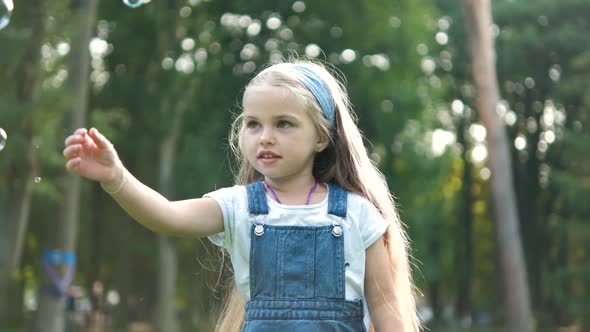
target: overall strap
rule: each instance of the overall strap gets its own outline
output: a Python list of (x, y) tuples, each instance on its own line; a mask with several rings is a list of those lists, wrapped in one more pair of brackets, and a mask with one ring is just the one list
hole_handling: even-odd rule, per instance
[[(250, 184), (246, 187), (248, 199), (248, 209), (250, 214), (268, 214), (269, 210), (268, 204), (267, 202), (265, 189), (262, 181), (258, 181)], [(328, 213), (337, 216), (344, 218), (346, 217), (347, 209), (347, 192), (340, 187), (332, 183), (328, 183), (329, 190), (328, 205)]]
[(265, 189), (262, 181), (258, 181), (250, 184), (246, 187), (247, 191), (248, 203), (248, 209), (250, 214), (268, 214), (269, 208), (267, 202)]
[(331, 183), (328, 183), (329, 191), (328, 209), (328, 213), (337, 216), (344, 218), (346, 217), (347, 209), (347, 192), (341, 187)]

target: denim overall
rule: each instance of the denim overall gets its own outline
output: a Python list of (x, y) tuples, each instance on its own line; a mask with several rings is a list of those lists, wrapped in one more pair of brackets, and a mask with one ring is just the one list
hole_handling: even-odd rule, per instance
[[(345, 282), (344, 241), (342, 227), (339, 223), (327, 226), (277, 226), (253, 223), (251, 230), (250, 269), (250, 287), (251, 299), (246, 303), (245, 324), (241, 332), (292, 332), (296, 331), (315, 332), (359, 332), (366, 331), (363, 322), (363, 308), (362, 299), (351, 301), (345, 300)], [(256, 182), (247, 187), (249, 215), (266, 215), (269, 211), (266, 195), (262, 182)], [(347, 193), (341, 188), (329, 183), (328, 213), (342, 218), (346, 217)]]

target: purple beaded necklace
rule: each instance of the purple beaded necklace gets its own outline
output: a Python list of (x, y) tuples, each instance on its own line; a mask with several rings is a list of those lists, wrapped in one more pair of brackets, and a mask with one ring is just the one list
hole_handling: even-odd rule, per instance
[[(317, 185), (318, 184), (316, 179), (314, 179), (314, 184), (311, 188), (306, 200), (306, 204), (304, 205), (309, 205), (310, 200), (311, 202), (311, 197), (314, 192), (315, 192)], [(271, 186), (269, 186), (264, 180), (264, 185), (268, 192), (269, 190), (271, 194), (272, 194), (275, 200), (280, 204), (282, 204), (280, 200), (275, 192)]]

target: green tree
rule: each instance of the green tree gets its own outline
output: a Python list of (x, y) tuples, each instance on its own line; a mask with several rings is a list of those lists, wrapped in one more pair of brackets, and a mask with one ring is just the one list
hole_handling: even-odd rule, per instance
[[(79, 32), (74, 35), (68, 69), (68, 77), (65, 90), (71, 97), (71, 102), (68, 123), (67, 127), (72, 129), (81, 127), (85, 125), (88, 102), (88, 85), (89, 55), (86, 47), (90, 41), (95, 20), (97, 1), (92, 0), (86, 1), (72, 1), (71, 6), (73, 18), (81, 22)], [(60, 218), (56, 221), (59, 231), (54, 233), (55, 238), (51, 239), (48, 244), (49, 251), (55, 249), (75, 254), (77, 245), (80, 209), (80, 191), (81, 179), (70, 174), (66, 181), (63, 207), (59, 214)], [(65, 316), (66, 296), (68, 289), (60, 289), (55, 283), (62, 280), (56, 280), (47, 272), (45, 282), (50, 286), (47, 292), (41, 292), (36, 329), (38, 331), (44, 331), (59, 332), (65, 329)], [(75, 271), (75, 262), (61, 262), (52, 264), (61, 278), (68, 278), (68, 270)], [(67, 283), (64, 287), (70, 287)], [(44, 259), (44, 264), (48, 263)]]
[(3, 75), (2, 93), (0, 99), (4, 106), (0, 112), (1, 120), (0, 125), (8, 133), (10, 140), (4, 142), (6, 146), (0, 161), (0, 183), (4, 189), (0, 194), (0, 293), (4, 294), (0, 300), (0, 321), (13, 324), (22, 318), (21, 306), (23, 280), (20, 269), (23, 255), (25, 235), (27, 231), (35, 174), (38, 170), (38, 159), (33, 148), (34, 128), (37, 124), (33, 116), (38, 113), (34, 109), (41, 103), (38, 91), (39, 81), (44, 77), (40, 73), (40, 51), (46, 37), (46, 2), (37, 1), (29, 7), (24, 9), (21, 15), (15, 15), (16, 26), (6, 30), (9, 35), (4, 35), (0, 41), (3, 46), (1, 66)]
[(560, 100), (568, 101), (567, 108), (568, 112), (563, 131), (558, 132), (563, 137), (552, 149), (549, 165), (540, 168), (545, 172), (544, 176), (550, 176), (549, 187), (554, 203), (547, 227), (554, 234), (551, 238), (555, 243), (553, 249), (547, 258), (548, 270), (548, 282), (556, 286), (551, 293), (551, 307), (556, 320), (565, 323), (579, 322), (583, 331), (590, 327), (589, 314), (587, 303), (590, 298), (588, 290), (590, 283), (587, 272), (590, 267), (587, 254), (590, 235), (590, 228), (587, 222), (590, 212), (584, 200), (590, 189), (590, 172), (587, 154), (590, 133), (588, 127), (590, 101), (586, 94), (590, 72), (590, 52), (586, 51), (575, 57), (567, 64), (571, 69), (571, 74), (565, 76), (560, 88)]

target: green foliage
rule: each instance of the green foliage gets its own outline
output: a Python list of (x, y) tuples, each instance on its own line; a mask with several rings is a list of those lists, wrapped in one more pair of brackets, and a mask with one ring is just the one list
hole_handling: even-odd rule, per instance
[(572, 72), (565, 77), (560, 87), (561, 100), (568, 105), (568, 117), (566, 121), (562, 139), (552, 152), (550, 188), (556, 203), (549, 220), (550, 227), (555, 231), (554, 240), (558, 246), (552, 253), (550, 260), (552, 268), (550, 280), (561, 286), (554, 293), (556, 305), (563, 307), (562, 313), (566, 318), (582, 321), (587, 325), (590, 313), (588, 306), (590, 279), (587, 274), (590, 269), (588, 257), (590, 238), (590, 225), (587, 221), (590, 216), (590, 210), (584, 198), (590, 191), (590, 176), (589, 159), (587, 154), (590, 135), (589, 125), (590, 115), (589, 108), (590, 104), (585, 92), (590, 88), (588, 81), (590, 74), (590, 53), (586, 51), (568, 61)]
[[(587, 68), (588, 22), (585, 12), (590, 8), (587, 1), (493, 1), (493, 7), (496, 30), (497, 69), (501, 95), (505, 108), (500, 112), (511, 140), (524, 139), (526, 147), (512, 150), (515, 184), (517, 191), (521, 232), (524, 241), (532, 299), (540, 325), (569, 324), (582, 321), (587, 314), (579, 310), (588, 300), (587, 292), (582, 291), (584, 283), (574, 271), (587, 269), (579, 254), (583, 247), (570, 241), (568, 228), (576, 229), (580, 243), (587, 240), (584, 223), (579, 224), (575, 220), (585, 220), (577, 215), (588, 210), (581, 200), (587, 192), (584, 182), (586, 172), (583, 154), (588, 148), (586, 136), (581, 132), (572, 134), (574, 123), (580, 128), (586, 128), (587, 120), (584, 98), (587, 87)], [(472, 106), (474, 94), (469, 84), (470, 69), (465, 47), (464, 26), (460, 7), (446, 1), (439, 1), (440, 9), (451, 17), (453, 24), (450, 30), (451, 38), (447, 49), (453, 57), (453, 65), (449, 99), (457, 98)], [(478, 274), (475, 283), (481, 285), (482, 275)], [(572, 250), (570, 243), (577, 249)]]
[[(161, 144), (180, 115), (171, 199), (189, 199), (232, 183), (231, 166), (236, 164), (228, 148), (227, 136), (231, 121), (240, 110), (241, 93), (248, 80), (267, 63), (295, 55), (305, 56), (307, 47), (320, 47), (319, 59), (332, 65), (347, 78), (347, 87), (371, 155), (388, 179), (411, 237), (417, 283), (428, 301), (438, 295), (443, 308), (453, 307), (462, 286), (471, 289), (472, 313), (500, 311), (501, 303), (487, 180), (480, 175), (485, 165), (470, 164), (469, 153), (476, 143), (470, 138), (450, 144), (443, 154), (433, 153), (434, 129), (442, 129), (458, 136), (460, 120), (476, 124), (462, 10), (458, 1), (374, 1), (310, 1), (296, 10), (292, 2), (250, 1), (154, 1), (137, 9), (128, 9), (118, 1), (100, 1), (95, 42), (107, 47), (92, 56), (88, 126), (97, 127), (111, 139), (125, 164), (142, 182), (157, 188)], [(588, 151), (590, 61), (587, 1), (494, 1), (494, 15), (499, 32), (496, 41), (501, 95), (517, 120), (506, 127), (512, 140), (522, 135), (528, 143), (524, 150), (513, 149), (515, 177), (535, 308), (540, 321), (547, 325), (577, 323), (590, 316), (583, 305), (588, 302), (588, 206), (585, 202), (590, 183)], [(35, 185), (25, 257), (28, 279), (40, 278), (39, 254), (46, 240), (54, 234), (63, 193), (63, 141), (69, 133), (68, 111), (72, 101), (65, 91), (69, 55), (66, 50), (81, 22), (71, 14), (68, 0), (46, 2), (46, 36), (37, 54), (41, 54), (32, 99), (24, 103), (18, 96), (19, 67), (33, 36), (29, 17), (17, 8), (13, 22), (0, 33), (0, 127), (8, 131), (8, 145), (0, 153), (0, 207), (8, 205), (9, 188), (22, 187), (14, 178), (23, 174), (30, 148), (41, 182)], [(121, 293), (122, 303), (115, 311), (117, 325), (132, 319), (149, 320), (156, 301), (155, 292), (157, 242), (154, 235), (129, 219), (94, 183), (84, 182), (78, 248), (79, 266), (76, 282), (87, 287), (98, 278)], [(220, 257), (211, 243), (182, 239), (176, 243), (179, 260), (178, 307), (187, 326), (196, 311), (202, 319), (219, 307), (219, 284)], [(472, 276), (467, 286), (457, 283), (466, 263), (458, 253), (465, 249), (466, 235), (472, 238)], [(550, 106), (567, 117), (550, 128), (544, 126), (543, 114)], [(463, 234), (464, 219), (460, 212), (470, 204), (471, 234)], [(539, 154), (539, 146), (547, 130), (555, 133), (555, 141)], [(466, 105), (462, 116), (452, 111), (451, 104), (456, 98)], [(276, 30), (265, 23), (273, 16), (281, 21)], [(445, 33), (449, 43), (435, 41), (436, 33)], [(470, 203), (464, 201), (464, 189), (470, 194)], [(467, 185), (463, 171), (471, 169)]]

